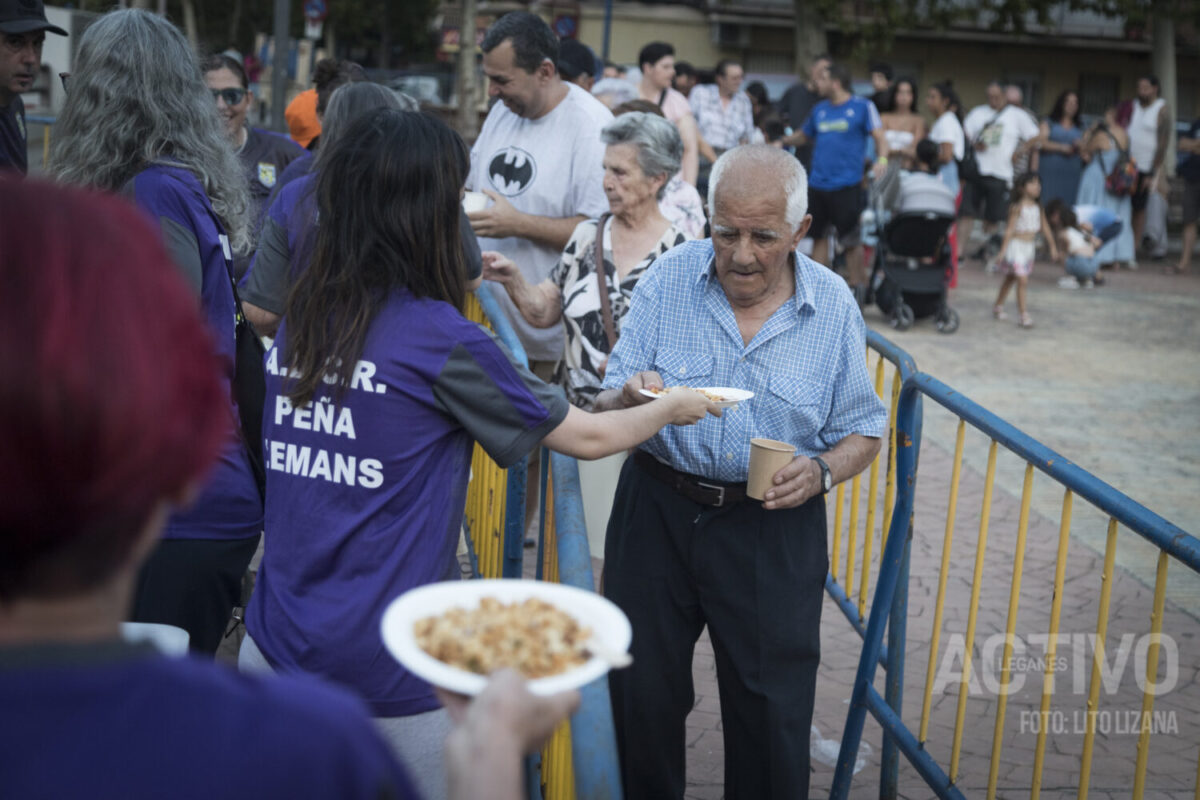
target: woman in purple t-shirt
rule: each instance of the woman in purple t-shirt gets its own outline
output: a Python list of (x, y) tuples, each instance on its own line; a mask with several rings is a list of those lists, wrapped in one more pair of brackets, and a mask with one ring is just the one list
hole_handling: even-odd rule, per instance
[[(215, 114), (211, 94), (202, 81), (193, 51), (179, 30), (155, 14), (130, 12), (107, 14), (90, 26), (81, 39), (64, 109), (56, 124), (51, 169), (61, 181), (127, 194), (160, 230), (173, 261), (196, 292), (222, 363), (223, 398), (231, 418), (238, 419), (231, 389), (234, 373), (236, 303), (232, 288), (232, 255), (249, 247), (246, 179)], [(175, 625), (188, 631), (194, 653), (214, 654), (241, 595), (242, 579), (262, 533), (262, 502), (246, 446), (235, 429), (230, 429), (220, 458), (190, 506), (175, 512), (168, 522), (165, 536), (140, 573), (132, 619)], [(162, 359), (172, 359), (171, 341), (162, 341)]]
[(629, 448), (669, 423), (688, 424), (718, 410), (697, 393), (680, 393), (631, 409), (594, 415), (570, 406), (561, 392), (534, 377), (486, 330), (461, 315), (467, 279), (459, 233), (459, 203), (468, 168), (468, 151), (456, 133), (434, 117), (382, 108), (360, 117), (326, 153), (315, 187), (320, 221), (310, 265), (295, 282), (280, 329), (266, 360), (267, 395), (263, 429), (267, 478), (265, 526), (268, 545), (247, 615), (248, 636), (241, 653), (242, 666), (317, 673), (354, 689), (366, 701), (428, 798), (445, 795), (441, 754), (449, 720), (430, 687), (391, 659), (380, 643), (380, 619), (389, 601), (409, 588), (457, 576), (456, 551), (474, 442), (478, 442), (500, 466), (511, 466), (541, 444), (589, 460)]

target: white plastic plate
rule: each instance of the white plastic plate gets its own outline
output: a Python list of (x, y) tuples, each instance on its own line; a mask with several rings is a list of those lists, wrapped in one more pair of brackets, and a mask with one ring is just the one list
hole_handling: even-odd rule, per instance
[[(698, 391), (704, 391), (725, 398), (720, 401), (714, 401), (719, 408), (734, 408), (741, 402), (754, 398), (754, 393), (748, 390), (726, 387), (691, 387)], [(647, 389), (640, 389), (640, 393), (645, 396), (656, 399), (662, 396)]]
[[(436, 583), (410, 590), (392, 601), (384, 613), (381, 624), (382, 639), (389, 651), (406, 669), (433, 685), (465, 695), (474, 695), (482, 691), (487, 682), (487, 677), (454, 667), (436, 659), (420, 648), (415, 639), (414, 624), (419, 619), (440, 614), (451, 608), (475, 609), (483, 597), (492, 597), (507, 604), (537, 598), (558, 608), (589, 629), (606, 649), (615, 653), (627, 653), (631, 640), (631, 625), (624, 613), (614, 604), (600, 595), (572, 587), (540, 581), (511, 579), (492, 580), (464, 580)], [(607, 663), (594, 655), (588, 662), (558, 675), (527, 681), (528, 688), (533, 694), (548, 695), (582, 687), (607, 673), (609, 667)]]

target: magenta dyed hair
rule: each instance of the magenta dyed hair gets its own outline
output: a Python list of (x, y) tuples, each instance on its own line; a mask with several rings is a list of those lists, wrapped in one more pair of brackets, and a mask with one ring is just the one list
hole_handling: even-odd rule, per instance
[(137, 536), (160, 500), (173, 500), (211, 467), (230, 429), (229, 401), (218, 377), (218, 363), (195, 295), (188, 289), (167, 256), (154, 227), (130, 205), (113, 197), (0, 178), (0, 387), (0, 603), (23, 597), (59, 597), (83, 592), (104, 582), (126, 561)]

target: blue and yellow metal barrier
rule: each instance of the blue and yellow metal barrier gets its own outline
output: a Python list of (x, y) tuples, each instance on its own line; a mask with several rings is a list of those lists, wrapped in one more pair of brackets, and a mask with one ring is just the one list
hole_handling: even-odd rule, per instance
[[(866, 473), (836, 487), (830, 501), (833, 505), (829, 571), (825, 585), (827, 593), (860, 636), (866, 635), (865, 619), (872, 576), (878, 573), (892, 520), (892, 509), (897, 490), (896, 461), (897, 428), (895, 422), (901, 386), (917, 369), (910, 355), (876, 332), (868, 330), (866, 357), (876, 394), (889, 405), (887, 444), (871, 464)], [(888, 645), (880, 649), (878, 658), (888, 677), (886, 688), (887, 702), (899, 713), (902, 701), (903, 658), (907, 615), (907, 591), (896, 593)], [(896, 786), (899, 766), (898, 753), (886, 737), (882, 746), (882, 786)], [(879, 483), (881, 470), (884, 474), (882, 488)]]
[[(477, 443), (472, 454), (471, 477), (466, 500), (464, 527), (468, 542), (474, 574), (481, 578), (522, 577), (526, 480), (526, 459), (507, 470), (501, 469)], [(465, 317), (490, 328), (521, 363), (528, 363), (526, 355), (514, 331), (502, 312), (487, 286), (467, 296)]]
[[(529, 762), (529, 797), (550, 800), (620, 799), (621, 791), (607, 679), (601, 679), (583, 689), (580, 709), (553, 736), (538, 758)], [(500, 469), (477, 444), (472, 459), (472, 477), (468, 490), (464, 525), (475, 574), (480, 577), (521, 577), (523, 573), (526, 464), (524, 460), (507, 470)], [(541, 521), (536, 578), (593, 590), (594, 583), (576, 463), (572, 458), (543, 451), (540, 474)], [(467, 300), (466, 317), (493, 329), (520, 362), (527, 363), (526, 355), (489, 289), (483, 288)]]
[[(1096, 719), (1104, 662), (1118, 533), (1122, 526), (1159, 549), (1146, 660), (1146, 675), (1157, 676), (1165, 600), (1167, 568), (1171, 558), (1200, 574), (1200, 541), (930, 376), (917, 374), (904, 378), (895, 415), (896, 496), (881, 560), (831, 794), (832, 800), (842, 800), (848, 793), (867, 711), (883, 726), (887, 742), (902, 751), (933, 793), (942, 798), (963, 798), (957, 782), (965, 725), (966, 695), (978, 615), (998, 453), (1000, 446), (1026, 461), (1005, 627), (1004, 653), (992, 737), (986, 797), (997, 797), (1012, 652), (1018, 612), (1035, 470), (1046, 474), (1064, 488), (1049, 626), (1047, 661), (1053, 663), (1061, 616), (1074, 496), (1078, 496), (1108, 516), (1082, 752), (1079, 764), (1077, 798), (1088, 798), (1097, 729)], [(959, 418), (927, 674), (919, 730), (916, 735), (903, 723), (895, 697), (882, 697), (872, 684), (881, 658), (885, 625), (889, 630), (887, 690), (897, 678), (891, 669), (903, 663), (903, 641), (891, 638), (904, 605), (922, 421), (922, 396), (930, 398)], [(967, 621), (962, 671), (948, 769), (944, 771), (926, 748), (933, 682), (933, 670), (938, 654), (963, 457), (965, 431), (967, 424), (990, 438)], [(1132, 795), (1139, 800), (1145, 796), (1150, 728), (1144, 724), (1139, 731)], [(1029, 792), (1034, 799), (1040, 795), (1045, 755), (1045, 725), (1038, 729)], [(1049, 712), (1053, 672), (1047, 669), (1039, 707), (1043, 717)], [(1152, 680), (1142, 688), (1141, 713), (1153, 712), (1156, 688)], [(894, 776), (889, 786), (886, 761), (881, 796), (895, 789)], [(1194, 791), (1200, 799), (1200, 762)]]

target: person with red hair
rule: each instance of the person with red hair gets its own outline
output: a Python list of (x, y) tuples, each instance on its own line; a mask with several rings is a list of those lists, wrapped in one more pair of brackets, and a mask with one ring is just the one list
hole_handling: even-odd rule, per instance
[[(179, 799), (299, 797), (363, 800), (417, 798), (411, 782), (373, 726), (360, 699), (308, 676), (250, 676), (194, 657), (166, 658), (148, 645), (123, 642), (121, 630), (141, 565), (154, 547), (172, 510), (195, 497), (223, 448), (231, 423), (218, 363), (201, 310), (144, 215), (116, 198), (0, 177), (0, 336), (0, 368), (8, 378), (0, 387), (0, 605), (0, 773), (4, 797), (170, 797)], [(522, 796), (522, 754), (536, 751), (579, 702), (578, 691), (535, 698), (514, 671), (504, 671), (474, 700), (442, 693), (456, 726), (445, 746), (451, 799)]]
[(119, 636), (141, 564), (157, 543), (170, 512), (192, 500), (218, 458), (232, 424), (218, 362), (201, 310), (143, 215), (119, 199), (0, 178), (0, 369), (7, 376), (0, 391), (0, 631), (0, 768), (6, 797), (415, 797), (407, 778), (378, 737), (358, 699), (305, 678), (261, 679), (191, 658), (165, 658), (147, 645), (125, 644)]

